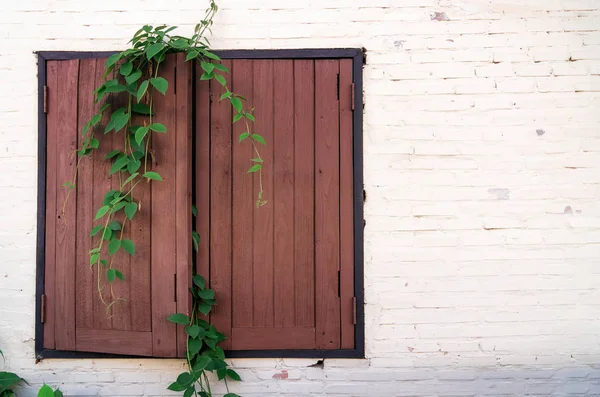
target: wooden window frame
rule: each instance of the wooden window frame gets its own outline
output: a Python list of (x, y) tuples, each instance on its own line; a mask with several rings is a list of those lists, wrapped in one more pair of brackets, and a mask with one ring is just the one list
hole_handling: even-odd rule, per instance
[[(354, 90), (352, 94), (354, 112), (352, 116), (353, 134), (353, 168), (354, 254), (354, 289), (356, 300), (356, 319), (353, 349), (324, 350), (231, 350), (224, 353), (229, 358), (364, 358), (364, 233), (363, 202), (364, 198), (363, 183), (363, 87), (362, 70), (365, 57), (363, 49), (344, 48), (342, 49), (290, 49), (268, 50), (230, 50), (214, 51), (223, 59), (352, 59)], [(70, 52), (66, 51), (52, 52), (37, 52), (38, 58), (38, 174), (36, 268), (35, 350), (37, 359), (52, 358), (131, 358), (136, 356), (58, 350), (43, 348), (44, 327), (42, 321), (45, 272), (46, 174), (46, 119), (45, 106), (46, 60), (60, 60), (98, 58), (110, 56), (116, 52)]]

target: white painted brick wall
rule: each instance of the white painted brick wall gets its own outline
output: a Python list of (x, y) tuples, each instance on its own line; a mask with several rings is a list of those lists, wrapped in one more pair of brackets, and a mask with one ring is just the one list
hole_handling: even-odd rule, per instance
[[(366, 47), (364, 169), (367, 197), (365, 209), (366, 360), (326, 360), (322, 367), (313, 360), (231, 360), (245, 380), (233, 388), (244, 396), (600, 396), (600, 3), (596, 0), (295, 0), (222, 0), (212, 39), (216, 48), (269, 48)], [(70, 396), (161, 396), (183, 365), (179, 360), (48, 360), (34, 363), (34, 314), (36, 179), (37, 50), (120, 50), (141, 23), (177, 24), (187, 33), (202, 15), (205, 1), (61, 0), (5, 1), (0, 9), (0, 346), (7, 356), (5, 367), (21, 374), (32, 384), (19, 395), (32, 395), (43, 381), (60, 387)]]

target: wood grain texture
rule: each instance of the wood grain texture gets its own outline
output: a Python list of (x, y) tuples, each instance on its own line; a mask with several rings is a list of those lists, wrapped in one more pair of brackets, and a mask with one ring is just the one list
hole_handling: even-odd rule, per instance
[[(249, 242), (253, 227), (254, 204), (257, 189), (253, 188), (253, 177), (247, 173), (252, 164), (250, 159), (256, 157), (249, 138), (239, 144), (239, 135), (247, 131), (246, 124), (243, 120), (233, 124), (232, 146), (233, 154), (233, 193), (232, 210), (233, 214), (232, 243), (233, 247), (232, 272), (232, 327), (246, 327), (252, 325), (253, 315), (253, 246)], [(234, 60), (232, 64), (232, 88), (236, 93), (248, 98), (248, 104), (253, 105), (253, 60)]]
[(152, 356), (153, 351), (152, 346), (152, 332), (125, 331), (119, 330), (104, 330), (85, 328), (81, 328), (77, 330), (78, 333), (76, 350), (86, 352), (94, 352), (141, 356)]
[(274, 104), (273, 113), (273, 140), (270, 146), (274, 147), (272, 168), (273, 176), (273, 205), (274, 223), (273, 264), (274, 280), (273, 285), (274, 323), (275, 327), (293, 327), (295, 323), (295, 296), (294, 247), (294, 195), (295, 191), (294, 182), (294, 69), (293, 60), (273, 60), (273, 69)]
[[(93, 196), (93, 161), (91, 156), (80, 157), (77, 184), (77, 189), (70, 194), (77, 195), (76, 264), (75, 269), (76, 281), (74, 285), (76, 289), (76, 328), (93, 328), (93, 299), (98, 299), (93, 282), (93, 274), (89, 264), (89, 251), (92, 247), (92, 239), (89, 234), (94, 217)], [(100, 107), (94, 103), (94, 97), (90, 94), (94, 91), (96, 84), (96, 67), (97, 63), (95, 59), (85, 59), (80, 61), (79, 70), (78, 110), (77, 135), (79, 148), (83, 144), (83, 139), (81, 132), (85, 126)]]
[[(211, 164), (210, 155), (210, 137), (211, 133), (210, 120), (210, 97), (211, 97), (209, 81), (203, 80), (196, 78), (196, 101), (194, 110), (196, 113), (196, 145), (195, 149), (196, 173), (196, 206), (198, 214), (196, 218), (196, 230), (200, 236), (200, 240), (198, 252), (196, 255), (197, 261), (196, 272), (204, 277), (208, 284), (210, 280), (210, 198), (211, 194), (210, 175), (210, 168)], [(202, 70), (199, 63), (196, 63), (196, 76), (201, 76)]]
[[(163, 180), (151, 184), (151, 233), (152, 315), (153, 355), (160, 357), (175, 357), (177, 353), (176, 326), (168, 321), (167, 317), (176, 312), (175, 293), (176, 253), (176, 202), (175, 198), (176, 184), (176, 104), (175, 91), (171, 85), (165, 96), (154, 89), (153, 94), (153, 104), (156, 115), (152, 122), (160, 122), (166, 126), (167, 133), (152, 133), (152, 147), (155, 159), (152, 169), (160, 174)], [(161, 65), (159, 75), (171, 82), (175, 82), (175, 58), (168, 57)]]
[(294, 143), (294, 232), (295, 239), (294, 258), (295, 292), (295, 325), (306, 327), (315, 325), (315, 289), (314, 234), (315, 220), (314, 216), (315, 194), (314, 152), (315, 138), (315, 113), (314, 60), (294, 60), (294, 128), (295, 132)]
[[(257, 327), (272, 327), (274, 323), (274, 310), (273, 279), (274, 275), (273, 262), (273, 205), (269, 204), (262, 207), (254, 209), (254, 229), (252, 234), (253, 242), (253, 282), (254, 288), (253, 325)], [(255, 82), (253, 91), (256, 123), (255, 132), (263, 136), (266, 142), (273, 142), (273, 76), (273, 60), (254, 60), (253, 78)], [(273, 153), (274, 147), (271, 143), (266, 146), (258, 144), (265, 165), (262, 174), (262, 181), (266, 195), (265, 200), (273, 196)], [(258, 187), (260, 177), (258, 171), (254, 175), (254, 185)]]
[[(60, 331), (55, 333), (56, 348), (60, 350), (73, 350), (75, 346), (75, 291), (73, 287), (75, 283), (76, 237), (77, 198), (76, 194), (71, 195), (70, 200), (63, 210), (63, 204), (67, 197), (68, 189), (58, 187), (57, 194), (56, 222), (55, 226), (56, 238), (55, 318), (56, 324), (60, 324)], [(75, 151), (77, 147), (77, 112), (79, 60), (70, 60), (58, 63), (58, 81), (56, 110), (57, 114), (57, 151), (56, 182), (61, 185), (67, 181), (72, 180), (77, 160)]]
[(342, 349), (354, 349), (354, 324), (353, 305), (354, 291), (354, 206), (353, 191), (354, 187), (353, 180), (353, 138), (352, 89), (352, 59), (344, 59), (339, 61), (340, 74), (339, 85), (340, 94), (339, 107), (340, 153), (340, 208), (339, 212), (340, 224), (340, 265), (341, 345)]
[(337, 99), (337, 75), (339, 71), (339, 62), (335, 60), (316, 60), (315, 65), (315, 173), (316, 177), (315, 196), (315, 224), (316, 294), (318, 301), (316, 309), (317, 347), (321, 349), (340, 349), (340, 311), (338, 291), (339, 251), (339, 110)]
[[(175, 153), (176, 189), (175, 193), (176, 209), (175, 215), (177, 244), (176, 249), (177, 255), (176, 259), (177, 283), (177, 313), (184, 313), (190, 316), (190, 309), (191, 297), (189, 291), (191, 281), (192, 229), (191, 197), (192, 193), (192, 142), (191, 138), (192, 130), (192, 106), (192, 63), (185, 62), (185, 54), (179, 52), (176, 56), (176, 86), (172, 88), (176, 90), (176, 109), (177, 113), (175, 134), (176, 136)], [(185, 357), (187, 338), (184, 325), (177, 325), (177, 357)]]
[[(57, 190), (58, 186), (56, 173), (58, 152), (58, 115), (55, 108), (48, 112), (47, 118), (46, 195), (46, 223), (45, 260), (45, 283), (44, 290), (46, 297), (46, 313), (44, 327), (44, 339), (43, 344), (44, 348), (55, 349), (55, 310), (56, 250), (56, 236)], [(58, 100), (58, 61), (47, 61), (48, 106), (57, 106)]]
[[(211, 94), (213, 99), (211, 105), (211, 200), (210, 245), (211, 249), (210, 260), (210, 285), (216, 292), (215, 298), (219, 304), (213, 308), (210, 318), (213, 325), (227, 335), (231, 335), (232, 307), (231, 275), (232, 257), (232, 215), (231, 211), (232, 205), (232, 127), (232, 116), (231, 105), (226, 101), (218, 101), (218, 99), (225, 90), (213, 80), (211, 84)], [(230, 348), (230, 338), (220, 344), (225, 350)], [(231, 61), (223, 61), (223, 65), (231, 69)]]
[(238, 350), (263, 350), (286, 349), (310, 349), (314, 348), (315, 334), (315, 327), (253, 327), (251, 328), (233, 328), (232, 333), (233, 349)]

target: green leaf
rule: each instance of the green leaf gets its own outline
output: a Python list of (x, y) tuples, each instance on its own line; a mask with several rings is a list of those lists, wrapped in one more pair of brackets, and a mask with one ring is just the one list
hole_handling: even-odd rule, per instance
[(196, 58), (200, 55), (199, 52), (193, 49), (190, 49), (187, 54), (186, 57), (186, 61), (188, 61)]
[(116, 276), (116, 270), (112, 268), (111, 269), (107, 269), (106, 276), (107, 274), (107, 278), (110, 284), (111, 283), (114, 281), (114, 280)]
[(227, 375), (228, 377), (232, 379), (238, 381), (242, 381), (238, 373), (233, 370), (228, 368), (226, 369)]
[(105, 205), (98, 210), (94, 219), (95, 220), (97, 220), (103, 217), (110, 209), (110, 207)]
[(160, 43), (156, 43), (151, 45), (146, 49), (146, 55), (148, 60), (152, 59), (155, 56), (164, 48), (164, 44)]
[(247, 119), (253, 122), (255, 122), (255, 120), (254, 116), (250, 113), (246, 113), (245, 116)]
[(184, 372), (179, 375), (177, 379), (177, 383), (187, 388), (194, 380), (193, 376), (189, 373), (188, 372)]
[(96, 225), (98, 226), (93, 227), (90, 233), (90, 237), (94, 236), (104, 227), (101, 225)]
[(109, 175), (111, 175), (119, 171), (126, 166), (129, 161), (128, 157), (124, 155), (121, 155), (113, 164), (113, 165), (110, 170)]
[(37, 397), (54, 397), (54, 392), (51, 387), (45, 384), (40, 388), (40, 389), (37, 395)]
[(197, 208), (196, 206), (192, 204), (192, 214), (195, 218), (196, 217), (198, 213)]
[(141, 166), (141, 161), (137, 160), (133, 160), (135, 161), (130, 161), (127, 165), (127, 169), (130, 173), (131, 174), (136, 174), (136, 172)]
[(210, 313), (211, 309), (211, 305), (208, 304), (204, 302), (202, 302), (198, 305), (198, 309), (202, 314), (207, 315)]
[(261, 158), (254, 158), (252, 159), (251, 160), (251, 161), (259, 163), (263, 163), (263, 159)]
[(226, 370), (224, 369), (218, 369), (217, 372), (217, 376), (218, 380), (223, 380), (226, 376)]
[(168, 317), (168, 321), (178, 324), (184, 325), (188, 325), (190, 322), (190, 320), (188, 316), (184, 314), (178, 313), (172, 315)]
[(133, 217), (137, 211), (138, 209), (138, 204), (134, 202), (126, 204), (124, 211), (126, 216), (131, 220), (133, 219)]
[(105, 65), (107, 68), (114, 65), (119, 61), (121, 57), (121, 53), (117, 53), (119, 54), (114, 54), (109, 57), (108, 58)]
[(211, 362), (212, 361), (210, 357), (202, 355), (198, 357), (194, 365), (193, 366), (193, 370), (194, 372), (198, 372), (204, 370)]
[(228, 393), (223, 396), (224, 397), (242, 397), (238, 395), (239, 394), (232, 393)]
[(135, 256), (135, 245), (132, 241), (128, 239), (124, 239), (121, 243), (121, 247), (128, 253), (133, 256), (134, 254)]
[(113, 236), (113, 232), (112, 229), (108, 228), (105, 228), (102, 234), (102, 238), (106, 241), (110, 241), (111, 240)]
[(54, 392), (54, 397), (63, 397), (63, 393), (57, 388)]
[(198, 252), (200, 240), (200, 236), (196, 231), (192, 231), (192, 236), (194, 248), (195, 251)]
[(129, 94), (133, 96), (136, 96), (137, 94), (137, 85), (135, 82), (131, 82), (133, 83), (127, 84), (126, 89)]
[(143, 174), (143, 176), (149, 179), (154, 180), (162, 181), (163, 180), (161, 176), (157, 173), (152, 171), (148, 171)]
[(108, 245), (108, 251), (111, 256), (115, 254), (121, 247), (121, 240), (117, 239), (113, 239), (115, 240), (111, 240)]
[(142, 71), (138, 69), (136, 71), (129, 75), (125, 78), (127, 84), (131, 84), (136, 82), (142, 75)]
[(248, 173), (252, 173), (257, 171), (261, 169), (262, 167), (262, 165), (258, 164), (256, 164), (252, 166), (247, 172)]
[(185, 387), (184, 387), (177, 382), (174, 382), (170, 385), (169, 385), (167, 389), (172, 391), (176, 391), (178, 392), (183, 391), (187, 388)]
[(99, 140), (95, 138), (91, 138), (90, 141), (90, 146), (95, 149), (97, 149), (99, 146)]
[(245, 133), (240, 134), (239, 138), (239, 142), (240, 142), (248, 138), (249, 136), (250, 138), (250, 134), (247, 132), (243, 132)]
[(215, 54), (206, 50), (202, 49), (200, 50), (202, 53), (202, 54), (208, 58), (215, 60), (220, 60), (220, 58)]
[(219, 70), (220, 71), (228, 73), (230, 72), (228, 68), (222, 64), (216, 63), (214, 64), (213, 64), (215, 69)]
[(185, 330), (187, 334), (193, 338), (196, 338), (200, 332), (200, 328), (199, 326), (194, 324), (195, 325), (190, 326), (186, 326)]
[(230, 91), (226, 91), (226, 92), (222, 94), (219, 100), (220, 100), (220, 101), (224, 99), (229, 98), (233, 95), (232, 94)]
[(125, 86), (120, 84), (115, 84), (117, 85), (114, 85), (106, 87), (105, 92), (108, 93), (120, 93), (126, 91), (126, 87)]
[[(134, 172), (127, 178), (123, 184), (124, 185), (126, 185), (134, 179), (140, 174), (136, 172)], [(128, 165), (134, 163), (132, 160)]]
[(121, 224), (117, 221), (111, 221), (108, 225), (109, 228), (113, 230), (120, 230), (121, 228)]
[(122, 153), (118, 150), (113, 150), (104, 157), (106, 159), (110, 159)]
[(165, 95), (168, 88), (168, 81), (165, 79), (161, 77), (156, 77), (158, 78), (154, 78), (150, 79), (152, 86), (164, 95)]
[(116, 277), (122, 280), (125, 280), (125, 276), (120, 271), (116, 270), (115, 271)]
[(205, 72), (200, 76), (200, 80), (209, 80), (213, 78), (215, 76), (214, 73), (207, 73)]
[(204, 289), (206, 290), (199, 291), (198, 295), (203, 299), (213, 299), (215, 295), (214, 291), (211, 289)]
[(241, 113), (236, 113), (233, 118), (233, 123), (234, 123), (240, 120), (243, 116)]
[(141, 144), (146, 135), (149, 131), (149, 128), (147, 127), (139, 127), (135, 133), (135, 139), (138, 144)]
[(150, 115), (151, 110), (149, 106), (146, 104), (140, 103), (136, 103), (138, 104), (133, 104), (131, 108), (133, 112), (144, 115)]
[(233, 97), (233, 95), (230, 99), (232, 105), (237, 112), (240, 113), (242, 112), (242, 107), (243, 109), (242, 101), (237, 97)]
[(225, 86), (227, 83), (226, 79), (221, 75), (216, 73), (215, 78), (222, 86)]
[(96, 263), (98, 261), (99, 257), (99, 253), (93, 253), (95, 254), (91, 254), (90, 257), (89, 261), (90, 265), (92, 265)]
[(153, 131), (161, 133), (165, 133), (167, 130), (165, 125), (160, 123), (154, 123), (150, 125), (149, 128)]
[(202, 276), (198, 275), (194, 275), (193, 277), (193, 281), (195, 285), (197, 285), (200, 289), (204, 289), (205, 287), (205, 280)]
[(147, 90), (149, 83), (149, 81), (148, 80), (144, 80), (140, 85), (138, 89), (136, 97), (137, 97), (138, 103), (139, 103), (145, 94)]
[(133, 65), (131, 61), (125, 62), (127, 63), (122, 64), (119, 70), (120, 74), (124, 76), (128, 76), (132, 71), (133, 67)]
[(253, 134), (252, 137), (254, 140), (258, 142), (264, 144), (262, 145), (266, 145), (266, 142), (262, 136), (258, 134)]
[(114, 213), (118, 212), (120, 210), (125, 207), (127, 203), (123, 201), (116, 203), (111, 212)]
[(198, 354), (203, 344), (202, 340), (198, 339), (191, 339), (189, 340), (188, 341), (188, 350), (191, 356)]
[(193, 385), (189, 387), (185, 390), (183, 397), (192, 397), (195, 392), (195, 388)]
[(211, 73), (215, 68), (215, 65), (209, 62), (202, 61), (201, 64), (202, 69), (206, 71), (207, 73)]

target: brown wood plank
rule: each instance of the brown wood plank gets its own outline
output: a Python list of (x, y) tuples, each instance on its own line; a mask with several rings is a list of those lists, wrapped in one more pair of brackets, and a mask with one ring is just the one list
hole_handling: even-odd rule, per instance
[(77, 342), (76, 347), (77, 351), (107, 353), (128, 355), (147, 356), (152, 356), (152, 332), (146, 332), (127, 331), (117, 330), (102, 330), (86, 328), (77, 328)]
[(315, 228), (316, 288), (317, 304), (316, 308), (317, 348), (324, 349), (340, 349), (340, 311), (338, 291), (339, 247), (339, 123), (337, 95), (337, 76), (340, 63), (336, 60), (315, 60), (315, 135), (316, 139), (315, 150), (315, 173), (316, 177), (315, 198)]
[(196, 230), (200, 236), (200, 241), (197, 256), (197, 261), (196, 272), (205, 278), (206, 283), (210, 283), (210, 259), (210, 189), (210, 101), (211, 95), (209, 82), (205, 80), (199, 80), (198, 76), (202, 75), (202, 70), (198, 61), (195, 66), (196, 68), (196, 103), (195, 107), (196, 117), (196, 151), (195, 155), (196, 163), (196, 206), (198, 214), (196, 218)]
[(279, 327), (293, 327), (295, 323), (295, 300), (294, 289), (295, 285), (294, 264), (294, 119), (294, 71), (293, 60), (274, 60), (273, 65), (274, 104), (273, 115), (273, 140), (271, 145), (274, 149), (272, 166), (273, 172), (273, 185), (272, 198), (274, 217), (274, 259), (274, 326)]
[[(191, 195), (192, 191), (192, 142), (191, 138), (192, 104), (192, 63), (185, 62), (185, 54), (179, 52), (176, 56), (176, 66), (177, 70), (176, 79), (176, 100), (177, 114), (175, 135), (176, 143), (175, 147), (176, 191), (175, 195), (176, 207), (175, 218), (177, 235), (177, 312), (190, 315), (190, 308), (191, 298), (189, 290), (191, 281), (192, 229)], [(179, 357), (185, 357), (187, 338), (185, 331), (185, 326), (179, 324), (177, 332), (177, 353)]]
[(45, 251), (45, 281), (44, 292), (46, 296), (46, 308), (44, 328), (44, 336), (43, 347), (51, 349), (55, 349), (55, 317), (54, 313), (55, 303), (56, 239), (57, 190), (60, 185), (57, 180), (56, 171), (57, 166), (58, 148), (58, 61), (47, 61), (47, 72), (48, 100), (49, 110), (47, 118), (46, 192), (46, 207), (45, 226), (46, 230)]
[[(131, 284), (130, 280), (132, 273), (130, 267), (130, 255), (126, 253), (122, 248), (113, 257), (107, 256), (110, 266), (123, 273), (125, 280), (115, 279), (110, 287), (112, 291), (111, 296), (111, 301), (118, 299), (111, 307), (112, 325), (112, 329), (119, 330), (131, 330), (131, 306), (136, 303), (132, 301), (130, 289)], [(125, 140), (128, 133), (125, 127), (117, 132), (109, 132), (113, 137), (111, 150), (118, 150), (122, 152), (126, 152), (126, 147)], [(112, 112), (122, 107), (128, 109), (128, 94), (124, 92), (119, 94), (112, 94)], [(121, 190), (122, 183), (128, 178), (129, 174), (127, 171), (114, 173), (111, 178), (112, 189), (117, 190)], [(131, 229), (126, 222), (122, 235), (120, 231), (113, 231), (114, 238), (122, 239), (130, 239), (135, 242), (135, 238), (132, 239)], [(126, 218), (123, 212), (121, 212), (112, 216), (112, 220), (117, 221), (123, 225)]]
[[(254, 210), (253, 253), (253, 278), (254, 290), (253, 325), (260, 327), (274, 326), (273, 267), (273, 203), (268, 204)], [(263, 136), (267, 143), (266, 146), (258, 144), (261, 155), (264, 160), (264, 165), (262, 175), (262, 182), (267, 200), (274, 195), (273, 186), (273, 92), (273, 60), (255, 60), (254, 64), (253, 77), (254, 83), (254, 102), (256, 122), (255, 132)], [(257, 171), (254, 175), (254, 186), (258, 186), (260, 176)]]
[(339, 113), (340, 127), (340, 212), (340, 283), (341, 323), (341, 349), (354, 349), (354, 321), (353, 308), (354, 286), (354, 236), (353, 181), (353, 136), (352, 93), (352, 59), (344, 59), (339, 61), (340, 73), (339, 83), (340, 87)]
[[(253, 286), (252, 282), (253, 272), (253, 248), (249, 238), (252, 234), (254, 207), (256, 196), (252, 176), (247, 173), (252, 164), (250, 159), (256, 157), (249, 139), (238, 144), (240, 134), (247, 131), (246, 123), (242, 120), (234, 124), (233, 129), (233, 227), (233, 248), (232, 281), (233, 285), (232, 296), (233, 314), (232, 327), (247, 327), (252, 325), (253, 311)], [(247, 98), (249, 105), (253, 105), (253, 60), (234, 60), (232, 72), (232, 88), (234, 92)]]
[(314, 60), (294, 60), (294, 128), (295, 132), (294, 151), (294, 227), (295, 245), (294, 250), (295, 300), (295, 325), (300, 326), (315, 326), (314, 236), (314, 201), (315, 185), (314, 162), (315, 124), (314, 117), (315, 113), (314, 64)]
[(267, 327), (265, 328), (253, 327), (251, 328), (233, 328), (232, 333), (233, 345), (233, 349), (238, 350), (262, 350), (285, 349), (313, 349), (315, 338), (315, 328), (311, 327), (291, 327), (287, 328), (281, 327)]
[[(66, 198), (68, 190), (60, 187), (57, 192), (56, 231), (56, 266), (55, 293), (56, 299), (55, 318), (56, 324), (60, 324), (60, 331), (55, 333), (56, 348), (60, 350), (73, 350), (75, 346), (75, 281), (76, 239), (75, 234), (77, 199), (76, 195), (71, 195), (63, 214), (63, 204)], [(75, 151), (77, 146), (77, 100), (79, 61), (75, 60), (61, 61), (58, 65), (58, 99), (56, 104), (57, 110), (58, 150), (56, 174), (57, 184), (61, 184), (73, 179), (77, 158)]]
[(175, 61), (173, 57), (168, 57), (160, 67), (159, 75), (168, 80), (171, 86), (165, 96), (153, 89), (153, 107), (156, 115), (152, 122), (160, 122), (166, 126), (167, 133), (153, 133), (151, 145), (154, 152), (155, 160), (153, 171), (158, 172), (164, 180), (153, 182), (151, 188), (151, 263), (152, 313), (153, 355), (159, 357), (173, 357), (177, 356), (176, 339), (176, 326), (168, 321), (167, 317), (176, 312), (175, 293), (176, 255), (176, 225), (175, 221), (176, 203), (174, 196), (176, 185), (175, 173), (176, 155), (175, 151), (176, 133), (176, 102), (173, 84), (175, 75)]
[[(232, 250), (231, 232), (232, 222), (231, 208), (232, 196), (232, 149), (232, 130), (231, 125), (232, 116), (231, 105), (226, 101), (217, 101), (224, 91), (220, 85), (213, 81), (211, 85), (211, 93), (212, 99), (211, 112), (211, 198), (210, 245), (211, 249), (210, 260), (210, 280), (211, 286), (215, 291), (218, 305), (214, 307), (211, 316), (211, 323), (219, 330), (227, 335), (231, 335), (231, 272)], [(230, 349), (230, 338), (221, 344), (224, 349)], [(224, 65), (231, 70), (231, 61), (223, 61)]]
[[(98, 150), (94, 152), (92, 156), (93, 167), (93, 209), (94, 215), (99, 208), (103, 206), (103, 199), (106, 193), (112, 189), (112, 178), (108, 175), (112, 165), (112, 161), (104, 159), (104, 155), (113, 150), (113, 134), (103, 134), (104, 129), (110, 118), (111, 111), (117, 110), (112, 106), (105, 111), (98, 131), (100, 144)], [(106, 312), (106, 304), (102, 302), (102, 298), (106, 302), (110, 302), (110, 290), (107, 286), (106, 269), (100, 265), (93, 269), (93, 289), (91, 293), (93, 310), (93, 328), (98, 329), (108, 329), (112, 328), (112, 318), (110, 315), (112, 311)], [(106, 59), (96, 59), (96, 81), (100, 82), (104, 82), (105, 63)], [(101, 254), (101, 258), (108, 260), (107, 242), (104, 241)], [(107, 95), (102, 103), (114, 104), (113, 97)], [(98, 233), (93, 239), (93, 244), (96, 245), (101, 237), (101, 233)], [(94, 222), (93, 226), (100, 224), (104, 226), (105, 222), (104, 218)], [(108, 78), (112, 78), (115, 75), (111, 73)]]
[[(96, 289), (93, 284), (93, 274), (89, 265), (89, 251), (92, 247), (92, 239), (89, 233), (94, 220), (93, 194), (93, 161), (91, 156), (79, 157), (79, 165), (76, 191), (71, 192), (71, 196), (77, 195), (77, 227), (76, 264), (75, 268), (76, 280), (75, 286), (76, 290), (76, 328), (91, 328), (93, 324), (93, 301)], [(94, 102), (93, 92), (96, 85), (96, 59), (80, 59), (79, 72), (78, 107), (78, 124), (77, 128), (78, 148), (83, 142), (82, 130), (99, 108)], [(91, 128), (87, 131), (88, 137), (92, 132)], [(97, 132), (97, 136), (102, 134)]]

